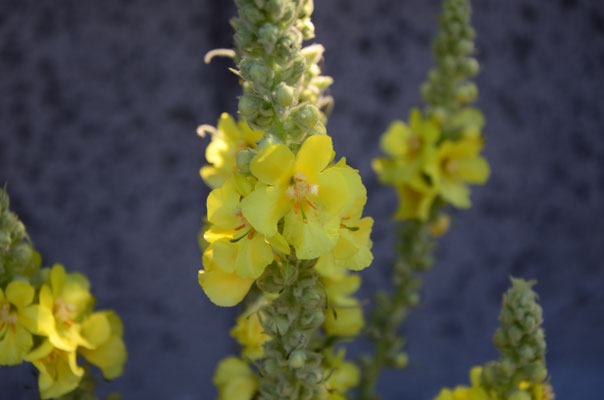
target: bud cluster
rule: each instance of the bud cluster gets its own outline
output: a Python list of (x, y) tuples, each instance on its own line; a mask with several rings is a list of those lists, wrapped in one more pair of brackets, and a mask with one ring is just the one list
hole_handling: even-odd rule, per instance
[(26, 232), (24, 225), (14, 213), (10, 211), (9, 207), (10, 203), (9, 198), (5, 190), (0, 189), (0, 287), (3, 287), (15, 277), (20, 276), (30, 277), (34, 274), (39, 266), (40, 261), (39, 256), (35, 251)]
[(315, 262), (301, 261), (291, 258), (286, 266), (280, 271), (268, 270), (258, 283), (264, 290), (281, 291), (280, 296), (272, 302), (264, 306), (261, 311), (261, 322), (264, 329), (273, 339), (264, 344), (265, 359), (261, 366), (260, 399), (315, 399), (320, 389), (319, 385), (324, 379), (321, 353), (307, 349), (314, 333), (324, 323), (325, 294), (319, 285), (319, 277), (314, 267)]
[(321, 95), (331, 83), (331, 78), (321, 76), (318, 63), (321, 59), (323, 48), (317, 45), (302, 50), (302, 41), (314, 37), (314, 28), (310, 20), (314, 6), (312, 0), (236, 0), (239, 16), (231, 21), (235, 31), (235, 41), (239, 60), (238, 73), (243, 80), (243, 95), (239, 100), (239, 113), (253, 127), (276, 135), (288, 143), (300, 143), (307, 135), (326, 132), (322, 120), (323, 114), (318, 110), (327, 104)]
[(484, 386), (506, 398), (517, 391), (521, 381), (533, 385), (541, 385), (547, 377), (547, 370), (545, 366), (545, 355), (546, 345), (543, 324), (542, 310), (537, 302), (538, 296), (532, 289), (535, 282), (512, 278), (512, 286), (503, 297), (503, 303), (499, 319), (501, 326), (496, 330), (493, 340), (502, 357), (499, 361), (490, 362), (484, 367), (481, 379)]
[(433, 47), (436, 65), (429, 73), (428, 80), (422, 88), (422, 94), (429, 107), (430, 111), (441, 117), (446, 117), (448, 113), (453, 112), (465, 105), (469, 105), (477, 99), (478, 93), (476, 85), (468, 80), (478, 73), (479, 65), (474, 57), (473, 59), (475, 32), (470, 24), (471, 14), (471, 8), (468, 0), (444, 0), (443, 9), (440, 19), (440, 29), (437, 37), (434, 42)]

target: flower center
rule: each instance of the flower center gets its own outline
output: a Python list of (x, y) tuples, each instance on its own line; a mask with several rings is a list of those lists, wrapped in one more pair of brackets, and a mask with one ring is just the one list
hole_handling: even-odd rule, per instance
[(56, 319), (61, 322), (70, 327), (73, 323), (72, 315), (76, 308), (73, 305), (66, 302), (60, 298), (56, 298), (54, 305), (54, 314)]
[(460, 167), (459, 162), (455, 160), (447, 159), (444, 162), (444, 168), (446, 172), (450, 175), (456, 175)]
[(250, 229), (245, 231), (245, 233), (241, 236), (240, 237), (231, 239), (230, 242), (234, 243), (237, 242), (242, 239), (242, 238), (247, 236), (248, 240), (252, 239), (255, 233), (255, 228), (251, 227), (247, 220), (243, 216), (241, 211), (238, 207), (236, 211), (235, 210), (235, 215), (241, 218), (241, 220), (242, 224), (235, 228), (235, 231), (240, 231), (246, 229), (244, 228), (250, 227)]
[(295, 213), (297, 214), (301, 211), (305, 224), (308, 220), (304, 211), (304, 206), (307, 205), (316, 210), (318, 209), (309, 199), (318, 195), (319, 186), (316, 184), (311, 184), (307, 182), (307, 178), (298, 170), (291, 179), (288, 187), (285, 192), (288, 198), (294, 202), (295, 206)]
[(422, 138), (418, 136), (412, 136), (407, 142), (407, 144), (409, 148), (409, 155), (413, 157), (419, 155), (420, 150), (422, 146), (423, 142)]
[(5, 327), (7, 330), (9, 326), (13, 333), (15, 332), (15, 326), (18, 322), (18, 317), (15, 308), (8, 303), (4, 303), (0, 311), (0, 337), (4, 337), (5, 331)]

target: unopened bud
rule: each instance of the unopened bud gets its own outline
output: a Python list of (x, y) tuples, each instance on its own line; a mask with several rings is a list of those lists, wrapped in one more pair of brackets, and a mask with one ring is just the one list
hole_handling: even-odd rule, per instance
[(295, 89), (283, 82), (281, 82), (277, 87), (274, 92), (274, 96), (277, 101), (280, 105), (284, 107), (288, 107), (293, 104), (295, 97)]
[(290, 355), (288, 359), (288, 364), (291, 368), (296, 369), (298, 369), (304, 367), (306, 360), (307, 357), (305, 352), (301, 350), (294, 350)]

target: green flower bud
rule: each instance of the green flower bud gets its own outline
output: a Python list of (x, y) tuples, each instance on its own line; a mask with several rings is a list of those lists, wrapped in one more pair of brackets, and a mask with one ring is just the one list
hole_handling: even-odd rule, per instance
[(289, 3), (285, 0), (269, 0), (264, 4), (264, 9), (268, 16), (270, 20), (276, 22), (280, 20), (288, 10), (288, 6), (290, 9), (294, 4)]
[(305, 379), (306, 382), (311, 385), (315, 385), (322, 381), (322, 374), (320, 370), (318, 369), (314, 369), (309, 371)]
[(310, 131), (319, 122), (320, 114), (317, 108), (313, 105), (306, 104), (295, 108), (297, 109), (292, 110), (292, 115), (293, 119), (298, 127), (306, 131)]
[(248, 121), (257, 117), (261, 109), (264, 105), (264, 101), (260, 98), (250, 95), (243, 95), (239, 100), (238, 106), (240, 114)]
[(256, 25), (264, 21), (265, 17), (261, 10), (259, 10), (255, 5), (249, 4), (240, 8), (239, 11), (241, 18), (248, 22), (249, 24)]
[(298, 369), (304, 367), (306, 360), (307, 357), (305, 352), (301, 350), (294, 350), (290, 355), (288, 360), (288, 364), (291, 368), (296, 369)]
[(272, 374), (276, 373), (279, 368), (279, 366), (276, 360), (271, 358), (269, 358), (264, 361), (263, 366), (264, 369), (267, 373)]
[(401, 368), (399, 369), (405, 368), (408, 364), (408, 355), (405, 353), (399, 353), (394, 357), (393, 362), (393, 366), (396, 368)]
[(279, 38), (280, 31), (278, 27), (269, 22), (263, 24), (258, 31), (258, 41), (262, 44), (264, 48), (266, 53), (272, 53), (276, 43)]
[(247, 174), (251, 171), (249, 168), (252, 158), (258, 153), (251, 149), (244, 149), (237, 154), (236, 159), (237, 166), (242, 173)]
[(288, 107), (294, 103), (295, 97), (295, 90), (293, 87), (289, 86), (284, 82), (281, 82), (276, 88), (274, 92), (274, 97), (278, 104), (279, 104), (283, 107)]

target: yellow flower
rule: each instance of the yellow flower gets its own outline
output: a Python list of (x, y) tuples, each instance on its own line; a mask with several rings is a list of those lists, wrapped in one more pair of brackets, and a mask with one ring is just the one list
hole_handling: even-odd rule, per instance
[(276, 248), (289, 254), (289, 246), (281, 235), (277, 231), (268, 241), (264, 235), (255, 230), (243, 216), (240, 207), (240, 200), (252, 190), (252, 182), (240, 175), (234, 175), (226, 181), (222, 187), (213, 190), (207, 198), (208, 219), (212, 226), (204, 233), (204, 239), (212, 245), (213, 251), (213, 261), (223, 270), (235, 272), (242, 278), (250, 278), (257, 279), (264, 271), (265, 267), (273, 261), (274, 257), (270, 242), (274, 244)]
[(25, 356), (25, 360), (32, 362), (35, 367), (39, 370), (39, 386), (40, 394), (42, 399), (56, 398), (66, 394), (74, 390), (78, 385), (84, 373), (84, 369), (77, 365), (75, 351), (64, 351), (53, 347), (49, 340), (44, 340), (44, 342)]
[(205, 293), (212, 302), (219, 306), (227, 307), (236, 305), (245, 297), (254, 281), (254, 279), (246, 278), (241, 278), (237, 273), (220, 268), (214, 260), (213, 247), (210, 245), (205, 251), (203, 255), (203, 263), (205, 270), (200, 270), (198, 274), (199, 283)]
[(399, 197), (399, 207), (394, 216), (396, 220), (418, 219), (424, 221), (428, 220), (432, 206), (437, 196), (437, 192), (434, 187), (427, 183), (420, 175), (408, 182), (400, 184), (396, 187)]
[(444, 388), (434, 400), (498, 400), (497, 397), (490, 396), (485, 389), (480, 386), (480, 376), (482, 372), (482, 367), (473, 367), (470, 373), (471, 387), (463, 386), (457, 386), (454, 390)]
[(347, 275), (345, 269), (344, 272), (337, 274), (341, 277), (337, 279), (331, 279), (323, 276), (321, 280), (325, 288), (329, 305), (332, 309), (326, 311), (324, 326), (326, 333), (330, 335), (349, 336), (353, 336), (360, 332), (364, 325), (364, 321), (362, 309), (359, 301), (351, 295), (360, 288), (361, 279), (359, 275)]
[(366, 190), (357, 171), (347, 166), (344, 158), (333, 167), (341, 168), (341, 174), (343, 178), (347, 179), (346, 184), (357, 197), (350, 201), (349, 206), (340, 213), (341, 218), (338, 242), (331, 252), (320, 257), (316, 265), (317, 270), (321, 271), (321, 275), (334, 278), (338, 267), (343, 267), (357, 271), (361, 270), (369, 266), (373, 260), (373, 256), (371, 252), (372, 243), (370, 236), (374, 220), (369, 217), (361, 218), (363, 209), (367, 199)]
[(212, 136), (212, 140), (206, 149), (206, 159), (211, 164), (201, 168), (200, 173), (206, 184), (212, 188), (220, 187), (233, 173), (238, 170), (236, 162), (237, 155), (240, 151), (249, 148), (256, 149), (256, 142), (263, 138), (264, 132), (250, 128), (246, 121), (242, 120), (237, 123), (234, 120), (229, 114), (223, 113), (220, 118), (217, 125), (217, 129)]
[(105, 379), (114, 379), (121, 375), (123, 371), (123, 367), (127, 359), (127, 354), (125, 345), (123, 341), (123, 326), (121, 320), (118, 315), (111, 311), (102, 311), (93, 313), (82, 323), (82, 334), (94, 348), (93, 349), (79, 348), (78, 352), (85, 357), (87, 361), (101, 369)]
[(250, 170), (258, 179), (255, 189), (240, 202), (243, 215), (255, 230), (268, 237), (274, 237), (278, 232), (278, 222), (284, 217), (283, 235), (294, 248), (299, 259), (314, 259), (330, 252), (336, 244), (339, 236), (340, 214), (356, 196), (348, 185), (342, 167), (327, 167), (334, 155), (331, 138), (325, 135), (315, 135), (307, 138), (296, 155), (284, 144), (276, 144), (265, 146), (251, 161)]
[(232, 328), (230, 332), (231, 336), (236, 339), (241, 346), (243, 346), (242, 353), (243, 357), (253, 361), (257, 360), (263, 356), (263, 343), (270, 338), (264, 331), (259, 319), (258, 310), (265, 302), (264, 298), (261, 298), (261, 301), (258, 301), (237, 318), (235, 327)]
[(28, 325), (26, 310), (33, 300), (35, 292), (34, 288), (28, 283), (20, 281), (12, 281), (7, 285), (5, 294), (0, 287), (0, 365), (15, 365), (21, 363), (25, 355), (33, 347), (33, 341), (31, 333), (26, 328)]
[(435, 145), (440, 135), (438, 123), (430, 119), (423, 119), (420, 110), (413, 109), (410, 114), (410, 121), (408, 125), (401, 121), (396, 121), (391, 124), (386, 132), (381, 138), (380, 144), (383, 151), (388, 157), (375, 159), (372, 165), (382, 183), (394, 185), (401, 184), (415, 178), (423, 167), (426, 159), (430, 158), (435, 149)]
[(426, 167), (426, 171), (429, 175), (433, 183), (437, 188), (440, 195), (446, 200), (455, 206), (461, 208), (469, 208), (471, 204), (470, 201), (470, 192), (467, 186), (468, 183), (479, 184), (485, 183), (490, 174), (490, 169), (486, 160), (478, 154), (482, 148), (482, 141), (470, 138), (466, 138), (456, 142), (446, 141), (441, 144), (436, 154)]
[(251, 400), (254, 396), (258, 388), (257, 378), (247, 363), (235, 357), (227, 357), (219, 363), (213, 379), (214, 384), (218, 388), (219, 396), (219, 400)]
[(47, 336), (53, 347), (69, 352), (75, 351), (78, 346), (83, 346), (89, 348), (93, 347), (88, 341), (81, 336), (81, 328), (80, 323), (84, 316), (91, 310), (94, 303), (94, 299), (89, 291), (90, 284), (84, 276), (78, 273), (66, 274), (62, 265), (55, 265), (50, 272), (50, 282), (42, 286), (39, 295), (39, 305), (32, 306), (28, 311), (28, 317), (36, 323), (31, 330), (36, 334)]
[(359, 385), (360, 379), (360, 370), (352, 363), (345, 361), (345, 352), (342, 348), (335, 356), (330, 349), (324, 353), (324, 367), (329, 376), (324, 385), (324, 390), (319, 397), (323, 400), (347, 400), (346, 392)]

